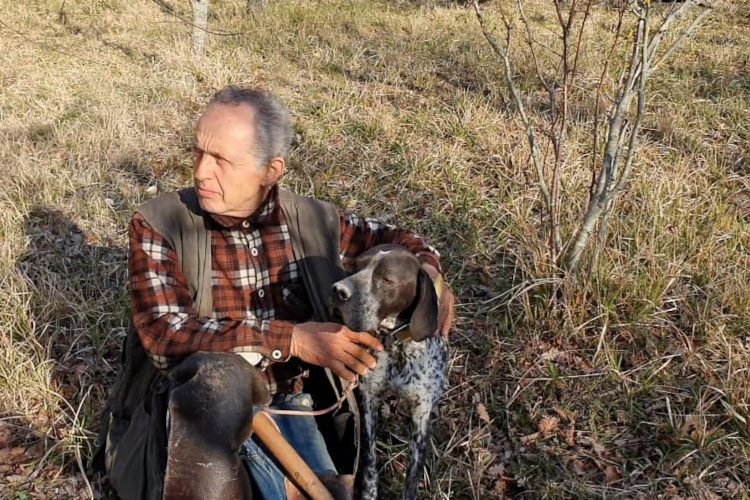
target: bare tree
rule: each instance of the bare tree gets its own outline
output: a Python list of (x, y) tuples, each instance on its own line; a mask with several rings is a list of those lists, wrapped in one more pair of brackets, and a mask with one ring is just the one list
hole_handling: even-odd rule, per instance
[(193, 18), (192, 21), (192, 52), (195, 57), (202, 57), (205, 51), (206, 38), (208, 22), (209, 0), (190, 0)]
[[(586, 39), (586, 28), (594, 7), (593, 0), (572, 0), (568, 3), (552, 0), (559, 29), (556, 47), (545, 44), (530, 21), (522, 0), (517, 0), (512, 14), (500, 7), (502, 43), (497, 40), (484, 19), (477, 0), (473, 0), (474, 7), (484, 36), (504, 65), (504, 78), (524, 127), (537, 182), (542, 196), (551, 262), (572, 274), (579, 270), (581, 257), (599, 223), (599, 231), (591, 263), (593, 268), (606, 240), (607, 224), (614, 200), (631, 175), (637, 153), (639, 133), (646, 108), (646, 83), (675, 52), (680, 45), (721, 1), (688, 0), (655, 7), (653, 0), (625, 0), (618, 2), (617, 21), (611, 43), (604, 52), (602, 69), (597, 83), (592, 132), (592, 179), (587, 207), (569, 238), (563, 243), (560, 234), (560, 206), (563, 196), (572, 197), (575, 193), (562, 193), (560, 173), (568, 160), (569, 146), (570, 99), (573, 92), (592, 92), (584, 85), (574, 84), (579, 72), (578, 65)], [(530, 97), (521, 93), (514, 70), (512, 55), (516, 15), (523, 27), (523, 38), (535, 67), (535, 78), (546, 94), (548, 112), (543, 118), (533, 117), (525, 110)], [(540, 51), (553, 58), (550, 66), (542, 67)], [(689, 20), (688, 13), (696, 7), (704, 9)], [(669, 39), (668, 47), (662, 47), (662, 41)], [(541, 147), (538, 138), (540, 129), (543, 140)]]

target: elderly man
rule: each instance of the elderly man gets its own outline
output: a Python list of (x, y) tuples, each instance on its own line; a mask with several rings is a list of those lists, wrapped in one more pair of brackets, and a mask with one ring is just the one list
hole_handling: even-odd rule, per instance
[[(273, 396), (272, 407), (304, 410), (336, 400), (342, 388), (332, 373), (349, 382), (369, 371), (376, 362), (369, 350), (383, 350), (377, 338), (327, 321), (326, 302), (330, 288), (359, 254), (378, 243), (398, 243), (414, 253), (433, 280), (440, 275), (439, 254), (416, 234), (342, 211), (323, 201), (300, 197), (278, 187), (277, 183), (284, 173), (293, 132), (290, 115), (278, 101), (267, 93), (231, 86), (217, 92), (197, 124), (193, 146), (194, 187), (157, 198), (137, 210), (130, 227), (129, 277), (134, 330), (127, 342), (126, 365), (106, 412), (103, 456), (114, 487), (123, 498), (158, 498), (166, 459), (166, 409), (170, 391), (163, 373), (196, 351), (229, 351), (238, 353), (260, 369)], [(356, 450), (355, 401), (318, 421), (311, 417), (278, 417), (279, 428), (318, 476), (354, 473)], [(257, 492), (265, 498), (284, 498), (289, 484), (264, 449), (251, 440), (244, 445), (242, 455)], [(453, 316), (453, 298), (449, 290), (441, 298), (438, 335), (448, 334)]]

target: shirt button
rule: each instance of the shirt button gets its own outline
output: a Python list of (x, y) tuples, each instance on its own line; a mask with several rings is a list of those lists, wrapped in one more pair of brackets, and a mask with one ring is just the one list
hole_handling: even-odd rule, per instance
[(264, 298), (265, 294), (265, 293), (264, 289), (260, 289), (258, 292), (258, 296), (261, 298)]
[(282, 353), (279, 349), (275, 350), (271, 353), (273, 359), (277, 360), (281, 359), (282, 355)]
[(253, 257), (257, 257), (259, 253), (257, 248), (252, 248), (251, 250), (251, 254)]
[(244, 220), (243, 222), (242, 220), (241, 226), (246, 229), (249, 228), (250, 224), (248, 220)]

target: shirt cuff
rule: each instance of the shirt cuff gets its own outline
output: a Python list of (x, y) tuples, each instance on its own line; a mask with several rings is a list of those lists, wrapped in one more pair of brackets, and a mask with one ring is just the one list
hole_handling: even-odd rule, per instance
[(266, 352), (263, 354), (272, 362), (283, 362), (288, 361), (291, 356), (290, 352), (291, 348), (292, 335), (294, 324), (287, 321), (275, 320), (271, 320), (267, 337)]

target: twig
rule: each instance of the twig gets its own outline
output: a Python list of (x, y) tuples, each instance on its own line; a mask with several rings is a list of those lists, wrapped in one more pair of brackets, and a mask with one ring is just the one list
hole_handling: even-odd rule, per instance
[[(672, 44), (667, 50), (656, 62), (651, 65), (651, 69), (649, 75), (660, 68), (661, 65), (668, 61), (674, 52), (697, 27), (710, 12), (711, 10), (707, 9), (699, 15), (691, 24)], [(718, 3), (713, 5), (718, 5)]]
[(201, 26), (197, 25), (191, 21), (181, 16), (175, 12), (164, 9), (163, 3), (158, 0), (150, 0), (154, 3), (160, 6), (164, 12), (174, 17), (183, 23), (211, 35), (231, 37), (234, 36), (240, 36), (245, 35), (250, 33), (248, 32), (221, 32), (213, 31)]
[[(93, 500), (94, 494), (91, 485), (87, 477), (80, 450), (80, 445), (76, 444), (74, 448), (76, 460), (81, 472), (82, 477), (87, 487), (90, 496)], [(74, 419), (73, 423), (74, 427), (79, 427), (80, 425), (78, 416), (80, 412), (84, 402), (88, 397), (94, 386), (90, 385), (86, 393), (82, 398), (74, 415)]]
[[(513, 79), (511, 65), (507, 52), (502, 49), (492, 35), (488, 31), (485, 20), (480, 11), (478, 0), (473, 0), (475, 11), (483, 34), (494, 51), (503, 61), (505, 68), (505, 78), (526, 129), (527, 138), (530, 146), (532, 160), (536, 170), (539, 187), (543, 195), (547, 211), (550, 212), (552, 204), (550, 193), (545, 180), (543, 171), (543, 167), (539, 159), (539, 155), (533, 126), (524, 108), (520, 92)], [(510, 27), (506, 19), (506, 24), (507, 38), (510, 39)]]
[(592, 174), (589, 204), (595, 195), (595, 191), (598, 161), (597, 156), (599, 147), (598, 132), (600, 123), (599, 118), (601, 111), (600, 107), (605, 79), (608, 73), (613, 55), (619, 43), (623, 28), (623, 23), (626, 6), (623, 6), (619, 12), (618, 23), (615, 32), (615, 38), (608, 54), (606, 58), (597, 89), (594, 118), (593, 137)]

